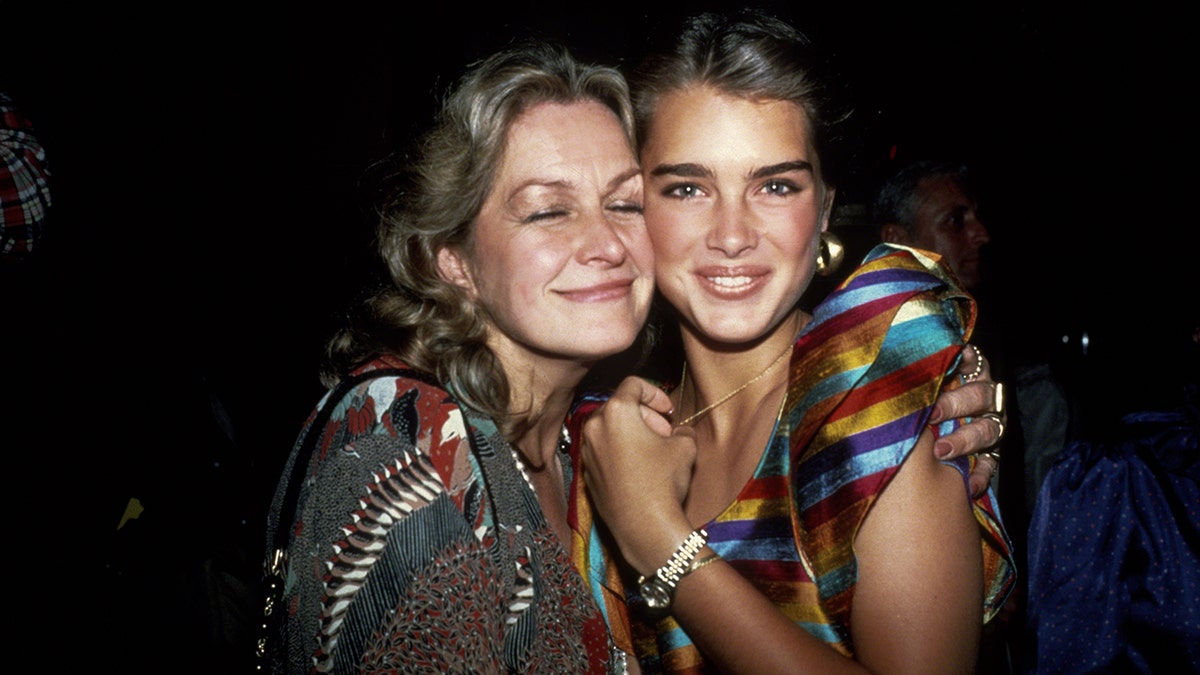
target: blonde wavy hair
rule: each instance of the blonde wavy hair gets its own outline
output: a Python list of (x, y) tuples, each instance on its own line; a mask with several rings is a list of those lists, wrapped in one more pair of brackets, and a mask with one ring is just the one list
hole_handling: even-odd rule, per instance
[(472, 64), (445, 99), (432, 127), (419, 140), (412, 155), (398, 170), (387, 175), (378, 214), (376, 245), (389, 273), (389, 283), (365, 301), (348, 325), (329, 341), (323, 380), (329, 386), (354, 368), (381, 354), (393, 353), (414, 368), (430, 373), (464, 404), (490, 416), (510, 439), (519, 423), (511, 413), (509, 384), (499, 361), (486, 344), (486, 313), (462, 289), (440, 277), (436, 255), (444, 246), (470, 250), (475, 221), (494, 182), (510, 126), (526, 109), (544, 102), (565, 103), (594, 100), (610, 108), (618, 117), (633, 149), (635, 144), (632, 106), (625, 77), (615, 68), (578, 63), (564, 47), (546, 42), (524, 42)]

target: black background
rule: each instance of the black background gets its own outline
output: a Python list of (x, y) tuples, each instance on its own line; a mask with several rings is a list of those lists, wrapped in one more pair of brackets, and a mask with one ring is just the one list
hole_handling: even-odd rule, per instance
[[(543, 34), (564, 40), (586, 59), (625, 65), (656, 21), (670, 14), (648, 3), (564, 5), (529, 2), (472, 9), (460, 4), (342, 3), (328, 6), (221, 2), (174, 4), (19, 2), (0, 3), (0, 82), (33, 121), (49, 154), (55, 211), (36, 259), (4, 270), (0, 338), (6, 367), (2, 449), (17, 460), (9, 476), (11, 576), (31, 639), (77, 647), (46, 654), (104, 672), (220, 671), (252, 609), (236, 584), (258, 565), (262, 514), (292, 440), (322, 390), (316, 376), (323, 342), (371, 268), (369, 225), (359, 208), (357, 183), (365, 168), (419, 130), (436, 107), (436, 94), (466, 63), (523, 34)], [(768, 4), (833, 49), (855, 91), (862, 144), (858, 173), (840, 187), (844, 233), (853, 246), (870, 235), (854, 214), (890, 156), (951, 155), (973, 162), (984, 186), (984, 219), (992, 233), (981, 320), (1003, 328), (1025, 347), (1053, 355), (1102, 417), (1149, 400), (1179, 379), (1183, 344), (1198, 321), (1194, 274), (1186, 253), (1193, 236), (1194, 125), (1182, 108), (1196, 79), (1183, 63), (1182, 16), (1144, 3), (1135, 10), (1066, 11), (1017, 2), (990, 9), (948, 3), (846, 3), (799, 8), (799, 3)], [(131, 497), (143, 503), (142, 516), (116, 529)]]

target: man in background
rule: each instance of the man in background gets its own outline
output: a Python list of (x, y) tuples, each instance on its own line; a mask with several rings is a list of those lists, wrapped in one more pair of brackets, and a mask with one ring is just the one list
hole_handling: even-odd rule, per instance
[[(978, 344), (991, 365), (993, 377), (1008, 387), (1008, 428), (998, 449), (1002, 462), (992, 481), (1019, 562), (1027, 556), (1026, 529), (1043, 477), (1068, 440), (1071, 405), (1047, 362), (1015, 355), (1007, 330), (1023, 328), (1019, 325), (1003, 325), (982, 301), (973, 344)], [(981, 219), (976, 191), (967, 165), (956, 161), (918, 160), (896, 169), (877, 189), (870, 215), (880, 240), (930, 251), (941, 255), (963, 287), (978, 298), (986, 276), (982, 252), (992, 237)], [(1024, 585), (1021, 581), (998, 621), (988, 624), (979, 661), (980, 674), (1001, 675), (1022, 672), (1027, 649), (1023, 643), (1024, 621)], [(1017, 577), (1022, 578), (1027, 565), (1022, 564)]]
[(913, 163), (902, 168), (883, 184), (876, 197), (872, 219), (878, 226), (881, 240), (936, 252), (943, 256), (965, 289), (969, 291), (977, 290), (982, 280), (980, 251), (991, 240), (988, 231), (980, 220), (967, 166), (958, 163), (927, 160)]

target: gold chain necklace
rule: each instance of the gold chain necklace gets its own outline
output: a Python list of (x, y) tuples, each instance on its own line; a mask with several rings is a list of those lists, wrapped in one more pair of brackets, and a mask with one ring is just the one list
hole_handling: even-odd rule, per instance
[[(788, 344), (780, 355), (761, 372), (739, 387), (730, 392), (713, 403), (694, 413), (677, 424), (676, 428), (687, 425), (729, 400), (763, 377), (786, 357), (794, 347), (794, 341)], [(687, 375), (687, 363), (685, 359), (680, 385), (681, 392)]]

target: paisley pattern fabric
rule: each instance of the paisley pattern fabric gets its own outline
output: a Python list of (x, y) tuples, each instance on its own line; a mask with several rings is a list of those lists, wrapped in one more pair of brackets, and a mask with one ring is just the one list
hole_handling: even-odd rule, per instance
[[(886, 244), (873, 250), (864, 263), (814, 311), (814, 317), (798, 339), (790, 361), (789, 389), (774, 432), (753, 476), (732, 504), (706, 526), (710, 546), (798, 624), (845, 655), (853, 655), (848, 619), (858, 574), (852, 543), (869, 509), (914, 447), (942, 385), (954, 368), (975, 321), (975, 306), (933, 254)], [(651, 624), (639, 619), (642, 601), (633, 582), (608, 558), (603, 529), (594, 524), (585, 496), (575, 495), (573, 550), (581, 573), (589, 579), (622, 648), (636, 651), (646, 672), (707, 672), (702, 656), (670, 616)], [(1015, 581), (1010, 543), (1003, 529), (993, 493), (973, 501), (984, 556), (985, 620), (995, 616)], [(576, 427), (604, 398), (591, 396), (580, 403), (572, 422)], [(972, 458), (952, 462), (964, 476), (964, 500)], [(934, 431), (945, 433), (953, 428), (949, 423)]]
[[(285, 647), (278, 670), (287, 673), (503, 673), (605, 673), (611, 647), (603, 618), (543, 515), (535, 494), (520, 475), (510, 449), (491, 420), (458, 405), (446, 391), (422, 373), (410, 371), (367, 379), (334, 405), (333, 413), (324, 428), (311, 428), (315, 413), (302, 433), (320, 433), (312, 457), (291, 457), (283, 475), (290, 476), (293, 462), (307, 462), (295, 523), (278, 523), (287, 480), (279, 485), (269, 520), (268, 542), (277, 527), (292, 531), (284, 603), (288, 613), (280, 643)], [(362, 369), (405, 368), (399, 361), (382, 358)]]

